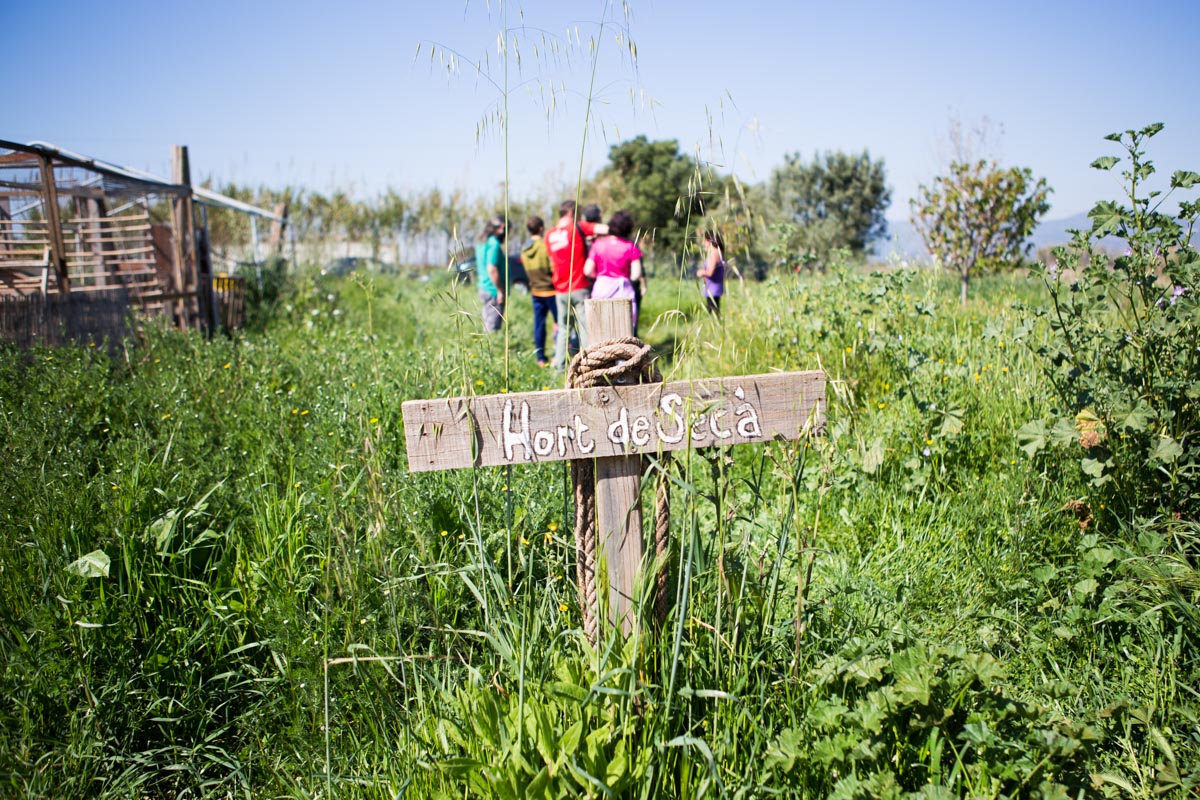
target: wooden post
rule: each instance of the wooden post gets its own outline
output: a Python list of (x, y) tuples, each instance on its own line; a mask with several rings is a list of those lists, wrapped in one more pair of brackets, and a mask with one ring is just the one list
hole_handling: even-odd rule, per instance
[[(9, 212), (9, 197), (0, 197), (0, 221), (11, 220), (11, 215)], [(0, 251), (12, 249), (17, 249), (4, 237), (0, 237)]]
[(63, 239), (55, 178), (52, 163), (49, 157), (39, 153), (38, 157), (42, 184), (42, 196), (48, 228), (51, 264), (56, 274), (59, 292), (65, 294), (70, 292), (70, 281), (67, 269), (65, 244)]
[(280, 219), (273, 219), (270, 226), (268, 241), (268, 250), (271, 257), (282, 255), (284, 236), (288, 218), (288, 203), (282, 202), (275, 205), (273, 212)]
[(107, 216), (103, 198), (89, 197), (76, 197), (77, 214), (88, 229), (85, 238), (94, 260), (97, 286), (107, 286), (111, 284), (119, 284), (118, 280), (109, 280), (109, 268), (104, 255), (105, 251), (114, 249), (114, 242), (104, 235), (104, 228), (100, 221)]
[[(631, 632), (635, 619), (634, 595), (644, 555), (640, 493), (642, 460), (640, 456), (623, 455), (595, 459), (595, 498), (597, 535), (607, 567), (609, 605), (612, 624), (619, 623), (626, 634)], [(594, 347), (608, 340), (632, 336), (632, 302), (628, 300), (589, 300), (584, 304), (589, 346)]]
[[(173, 267), (174, 293), (181, 294), (196, 290), (195, 268), (194, 228), (189, 164), (187, 147), (175, 145), (173, 149), (173, 182), (185, 188), (185, 193), (174, 195), (171, 202), (171, 210), (173, 233)], [(178, 326), (183, 329), (190, 327), (190, 305), (185, 298), (175, 299), (175, 313)]]

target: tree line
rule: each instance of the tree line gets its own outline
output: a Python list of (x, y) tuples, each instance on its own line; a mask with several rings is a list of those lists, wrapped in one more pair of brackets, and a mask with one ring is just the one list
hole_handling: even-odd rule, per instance
[[(371, 198), (356, 198), (341, 189), (329, 194), (291, 187), (282, 190), (207, 183), (219, 192), (266, 208), (285, 201), (294, 232), (303, 241), (347, 241), (369, 245), (373, 257), (413, 265), (443, 265), (468, 252), (481, 221), (507, 212), (516, 240), (522, 237), (526, 217), (535, 214), (551, 220), (552, 210), (565, 196), (600, 205), (606, 214), (626, 208), (638, 223), (641, 248), (657, 263), (689, 263), (695, 256), (694, 232), (701, 226), (716, 227), (724, 234), (729, 254), (760, 271), (772, 268), (823, 268), (834, 258), (863, 259), (887, 232), (885, 213), (892, 199), (884, 161), (863, 152), (826, 151), (807, 158), (798, 152), (789, 153), (762, 183), (748, 184), (682, 151), (677, 140), (654, 140), (638, 136), (612, 146), (605, 166), (578, 186), (560, 187), (561, 196), (510, 197), (505, 209), (503, 187), (484, 197), (432, 188), (401, 193), (391, 188)], [(910, 205), (914, 225), (935, 260), (962, 275), (964, 298), (970, 274), (1017, 264), (1029, 253), (1027, 238), (1048, 207), (1049, 187), (1026, 169), (1003, 168), (994, 162), (954, 160), (942, 175), (920, 188)], [(250, 222), (244, 215), (213, 208), (209, 220), (210, 241), (219, 250), (243, 246), (250, 240)]]

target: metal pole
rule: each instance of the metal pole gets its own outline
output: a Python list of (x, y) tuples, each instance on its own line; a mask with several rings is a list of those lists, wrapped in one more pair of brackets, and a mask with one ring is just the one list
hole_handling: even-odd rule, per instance
[(294, 227), (289, 224), (288, 233), (289, 231), (291, 271), (294, 275), (296, 271), (296, 236)]
[(256, 217), (252, 215), (250, 219), (251, 224), (252, 244), (252, 259), (255, 267), (257, 282), (260, 294), (263, 288), (263, 282), (262, 269), (258, 257), (259, 241), (257, 228)]

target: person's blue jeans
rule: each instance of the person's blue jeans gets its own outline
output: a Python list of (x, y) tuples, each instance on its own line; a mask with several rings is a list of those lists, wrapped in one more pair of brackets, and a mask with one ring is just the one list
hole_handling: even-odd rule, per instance
[(555, 352), (552, 366), (558, 370), (564, 369), (567, 360), (569, 339), (572, 329), (577, 331), (580, 349), (587, 349), (587, 330), (584, 315), (585, 308), (584, 303), (590, 296), (590, 289), (582, 289), (571, 293), (556, 295), (558, 327), (558, 333), (555, 344)]
[(543, 297), (532, 294), (533, 314), (533, 336), (537, 361), (540, 363), (548, 361), (545, 348), (546, 328), (546, 319), (548, 314), (556, 323), (558, 318), (556, 295)]

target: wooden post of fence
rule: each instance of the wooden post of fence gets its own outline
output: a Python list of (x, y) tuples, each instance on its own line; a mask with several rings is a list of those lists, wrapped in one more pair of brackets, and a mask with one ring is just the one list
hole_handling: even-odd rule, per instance
[(273, 211), (277, 219), (272, 220), (269, 232), (268, 249), (271, 256), (278, 256), (282, 254), (284, 235), (288, 219), (288, 205), (285, 201), (275, 205)]
[[(0, 221), (12, 220), (9, 211), (9, 201), (8, 197), (0, 197)], [(6, 236), (0, 235), (0, 251), (15, 249), (10, 243)], [(3, 234), (6, 228), (0, 227), (0, 234)]]
[(38, 157), (42, 184), (42, 198), (45, 209), (45, 216), (48, 226), (51, 265), (55, 270), (59, 292), (65, 294), (70, 292), (70, 281), (67, 268), (65, 245), (63, 239), (55, 178), (52, 162), (48, 156), (39, 153)]
[[(635, 619), (634, 593), (643, 563), (644, 550), (640, 498), (642, 458), (636, 455), (621, 455), (595, 459), (595, 489), (596, 527), (599, 546), (607, 567), (609, 609), (613, 624), (620, 623), (626, 635), (632, 631)], [(632, 304), (630, 300), (589, 300), (584, 304), (589, 346), (594, 347), (608, 340), (632, 336)]]
[[(174, 292), (180, 294), (196, 290), (195, 268), (194, 227), (190, 178), (190, 170), (187, 147), (177, 145), (173, 147), (172, 171), (173, 182), (186, 190), (174, 196), (171, 203), (172, 226), (174, 230), (173, 249), (173, 266)], [(185, 298), (175, 299), (175, 314), (178, 327), (186, 329), (190, 326), (190, 304)]]

